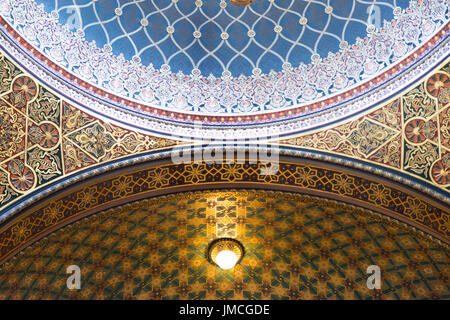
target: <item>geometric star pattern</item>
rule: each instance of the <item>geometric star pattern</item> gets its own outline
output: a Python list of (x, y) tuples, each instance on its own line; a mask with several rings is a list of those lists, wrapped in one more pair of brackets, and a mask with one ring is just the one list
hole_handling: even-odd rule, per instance
[[(277, 192), (253, 191), (226, 191), (222, 192), (201, 192), (161, 197), (119, 207), (94, 216), (53, 234), (33, 245), (0, 269), (0, 299), (275, 299), (449, 299), (450, 251), (445, 247), (392, 220), (353, 206), (340, 204), (319, 198)], [(241, 263), (231, 270), (222, 270), (209, 263), (205, 256), (207, 243), (224, 234), (223, 225), (233, 224), (234, 234), (227, 235), (242, 241), (246, 253)], [(81, 290), (67, 290), (66, 285), (66, 267), (75, 264), (81, 268)], [(368, 290), (366, 268), (374, 264), (380, 266), (382, 283), (381, 290)]]
[(357, 158), (370, 162), (380, 164), (390, 168), (394, 168), (425, 180), (450, 191), (450, 66), (448, 62), (426, 78), (391, 101), (357, 118), (352, 119), (330, 128), (320, 129), (313, 133), (300, 135), (280, 141), (280, 143), (300, 147), (330, 152)]
[(142, 134), (125, 129), (95, 118), (65, 102), (54, 93), (39, 84), (29, 75), (25, 74), (4, 55), (0, 55), (1, 90), (0, 95), (0, 208), (13, 201), (22, 195), (29, 193), (76, 171), (126, 156), (166, 147), (178, 143), (173, 140)]
[[(75, 175), (81, 170), (128, 156), (175, 146), (180, 143), (172, 138), (157, 137), (128, 130), (96, 118), (68, 103), (18, 67), (6, 55), (0, 55), (1, 88), (0, 97), (0, 206), (2, 210), (25, 195), (43, 188), (50, 183)], [(377, 164), (426, 181), (446, 190), (450, 189), (450, 94), (449, 67), (447, 63), (438, 68), (424, 79), (390, 101), (374, 108), (364, 114), (335, 125), (276, 142), (285, 145), (322, 151), (364, 161), (365, 165)]]

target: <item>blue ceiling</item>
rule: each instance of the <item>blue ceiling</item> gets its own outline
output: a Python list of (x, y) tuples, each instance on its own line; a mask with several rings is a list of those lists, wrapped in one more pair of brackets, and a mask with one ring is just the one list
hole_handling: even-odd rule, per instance
[[(90, 41), (95, 40), (99, 47), (109, 44), (116, 55), (123, 54), (125, 58), (130, 60), (137, 55), (144, 65), (152, 64), (158, 68), (165, 63), (171, 66), (172, 71), (190, 74), (193, 68), (199, 68), (203, 75), (212, 74), (219, 77), (224, 70), (229, 70), (234, 76), (251, 74), (254, 68), (260, 68), (265, 74), (273, 70), (280, 71), (284, 62), (290, 62), (294, 67), (302, 63), (310, 63), (312, 54), (316, 53), (325, 58), (329, 52), (338, 52), (340, 42), (344, 40), (351, 44), (359, 37), (364, 37), (367, 33), (366, 28), (369, 23), (381, 27), (383, 20), (392, 20), (394, 7), (407, 8), (409, 0), (318, 0), (314, 1), (292, 0), (256, 0), (251, 6), (243, 8), (232, 5), (229, 1), (209, 0), (95, 0), (36, 0), (44, 5), (48, 12), (56, 10), (62, 23), (73, 29), (83, 29), (86, 39)], [(201, 32), (195, 37), (195, 31)]]

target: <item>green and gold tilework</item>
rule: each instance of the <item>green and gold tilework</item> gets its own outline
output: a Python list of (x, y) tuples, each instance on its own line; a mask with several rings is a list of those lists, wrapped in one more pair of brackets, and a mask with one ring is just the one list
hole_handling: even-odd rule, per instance
[[(372, 210), (398, 218), (447, 243), (450, 236), (450, 217), (447, 207), (430, 203), (419, 196), (378, 181), (374, 181), (371, 177), (359, 176), (335, 169), (280, 160), (278, 174), (265, 176), (259, 174), (265, 165), (260, 162), (256, 164), (233, 163), (229, 164), (190, 164), (186, 165), (162, 164), (142, 168), (136, 168), (133, 172), (121, 173), (80, 185), (61, 194), (56, 194), (36, 207), (31, 207), (28, 211), (0, 226), (0, 263), (22, 248), (27, 246), (47, 233), (75, 220), (84, 215), (99, 211), (132, 201), (137, 197), (148, 198), (154, 196), (156, 192), (175, 193), (181, 188), (199, 187), (204, 189), (219, 188), (223, 183), (230, 188), (242, 188), (242, 183), (259, 188), (263, 187), (275, 190), (285, 188), (300, 193), (310, 193), (364, 206)], [(232, 219), (233, 212), (218, 211), (217, 214)], [(224, 221), (223, 234), (233, 231), (227, 229), (228, 222)]]
[[(80, 221), (54, 233), (36, 243), (0, 267), (0, 299), (449, 299), (450, 252), (448, 248), (402, 224), (364, 209), (319, 198), (287, 193), (249, 190), (245, 191), (214, 191), (178, 194), (145, 200), (106, 211)], [(205, 257), (205, 251), (209, 242), (223, 236), (236, 238), (243, 243), (246, 253), (242, 262), (231, 271), (223, 271), (208, 263)], [(369, 290), (366, 285), (366, 268), (374, 263), (382, 269), (382, 290)], [(66, 288), (66, 267), (74, 264), (81, 267), (81, 290), (71, 291)]]

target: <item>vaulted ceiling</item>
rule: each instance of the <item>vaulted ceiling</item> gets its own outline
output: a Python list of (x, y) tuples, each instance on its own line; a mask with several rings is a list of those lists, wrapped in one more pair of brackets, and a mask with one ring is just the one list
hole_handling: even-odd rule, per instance
[[(61, 256), (47, 257), (59, 242), (72, 258), (81, 259), (84, 253), (69, 253), (76, 245), (105, 247), (99, 254), (111, 253), (111, 261), (119, 258), (121, 251), (106, 251), (110, 244), (89, 237), (79, 242), (67, 242), (61, 228), (70, 225), (75, 235), (104, 233), (112, 244), (118, 219), (143, 222), (133, 229), (129, 221), (122, 236), (141, 238), (157, 216), (164, 231), (178, 221), (194, 218), (193, 225), (206, 225), (207, 235), (186, 237), (186, 249), (216, 236), (219, 229), (180, 210), (170, 221), (171, 207), (189, 191), (218, 190), (188, 195), (190, 210), (198, 210), (213, 198), (233, 197), (238, 213), (247, 220), (240, 225), (235, 220), (237, 236), (260, 248), (233, 274), (215, 274), (205, 260), (195, 267), (204, 270), (201, 282), (189, 282), (193, 271), (188, 268), (176, 274), (177, 285), (162, 287), (162, 274), (128, 274), (150, 284), (145, 286), (128, 283), (126, 272), (113, 271), (115, 277), (103, 275), (101, 291), (96, 290), (97, 281), (89, 282), (90, 297), (206, 297), (249, 298), (260, 292), (263, 298), (363, 298), (375, 294), (362, 288), (363, 276), (332, 260), (350, 253), (340, 248), (349, 247), (362, 264), (371, 260), (349, 239), (358, 236), (389, 271), (389, 286), (381, 293), (384, 298), (448, 298), (448, 245), (450, 241), (450, 127), (449, 4), (441, 0), (313, 1), (255, 1), (248, 7), (238, 7), (227, 1), (180, 1), (0, 0), (0, 263), (9, 263), (0, 269), (0, 297), (27, 298), (40, 294), (55, 298), (80, 298), (50, 288), (65, 258)], [(295, 220), (307, 218), (311, 231), (289, 229), (281, 220), (251, 236), (246, 226), (258, 225), (269, 216), (254, 217), (250, 211), (263, 201), (272, 202), (279, 198), (279, 209)], [(189, 158), (184, 164), (173, 160), (178, 150), (206, 152), (225, 140), (235, 143), (241, 157), (227, 163), (208, 163)], [(249, 162), (251, 151), (279, 150), (280, 156), (277, 170), (268, 174), (265, 161)], [(28, 268), (41, 275), (43, 262), (53, 266), (44, 286), (34, 286), (30, 292), (22, 290), (35, 275), (19, 276)], [(323, 236), (308, 242), (325, 228), (325, 212), (332, 212), (332, 231), (343, 237), (342, 247)], [(260, 235), (285, 229), (293, 237), (266, 245)], [(289, 262), (272, 261), (275, 248), (290, 250)], [(162, 241), (170, 248), (180, 235), (167, 233)], [(248, 279), (249, 268), (258, 268), (258, 281)], [(291, 251), (297, 242), (314, 254)], [(93, 257), (87, 255), (93, 274), (98, 271)], [(326, 258), (317, 252), (320, 246), (332, 251)], [(129, 251), (131, 264), (142, 253)], [(362, 218), (367, 228), (356, 233)], [(165, 263), (170, 270), (180, 260)], [(267, 259), (277, 267), (263, 267)], [(295, 263), (304, 273), (291, 271)], [(145, 266), (155, 264), (145, 255)], [(128, 290), (116, 289), (117, 280)], [(99, 219), (109, 226), (103, 229), (98, 225)], [(24, 256), (16, 255), (33, 244)], [(211, 216), (217, 207), (206, 207)], [(243, 200), (253, 206), (238, 206)], [(239, 280), (245, 289), (235, 288)], [(406, 273), (410, 282), (401, 282)], [(150, 241), (141, 244), (149, 250)], [(106, 261), (100, 268), (111, 268)], [(155, 229), (148, 235), (158, 237)]]
[[(272, 299), (449, 299), (450, 289), (448, 281), (450, 252), (448, 248), (420, 234), (410, 227), (364, 209), (319, 198), (279, 192), (253, 191), (212, 191), (165, 196), (126, 205), (103, 212), (65, 228), (34, 244), (0, 270), (0, 298), (5, 299)], [(231, 270), (223, 270), (208, 262), (205, 258), (207, 244), (214, 238), (223, 236), (239, 239), (244, 245), (246, 253), (241, 263)], [(82, 290), (76, 291), (64, 290), (66, 279), (65, 269), (69, 263), (80, 266), (82, 273)], [(383, 286), (381, 290), (369, 290), (366, 284), (368, 267), (375, 264), (383, 270)]]

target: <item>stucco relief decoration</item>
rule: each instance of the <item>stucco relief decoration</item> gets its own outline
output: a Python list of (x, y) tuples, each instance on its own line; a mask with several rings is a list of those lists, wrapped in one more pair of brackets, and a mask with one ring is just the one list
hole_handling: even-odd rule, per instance
[[(111, 44), (106, 44), (100, 49), (95, 41), (86, 42), (84, 29), (72, 30), (66, 25), (60, 25), (58, 11), (47, 13), (43, 7), (32, 0), (1, 0), (0, 13), (28, 41), (53, 61), (79, 77), (111, 93), (150, 105), (160, 106), (172, 110), (209, 114), (241, 114), (283, 109), (311, 102), (347, 90), (356, 84), (372, 78), (424, 43), (447, 22), (449, 15), (445, 1), (435, 0), (411, 1), (409, 8), (388, 8), (393, 11), (394, 20), (385, 22), (379, 28), (369, 25), (366, 33), (351, 43), (341, 38), (337, 50), (322, 56), (310, 48), (308, 53), (311, 59), (295, 65), (274, 50), (277, 70), (263, 72), (262, 68), (244, 55), (249, 66), (241, 74), (231, 71), (215, 54), (217, 47), (208, 54), (216, 59), (210, 68), (195, 63), (184, 71), (173, 66), (164, 58), (158, 67), (150, 63), (144, 65), (141, 60), (145, 59), (145, 54), (128, 59), (122, 54), (115, 55)], [(302, 27), (306, 18), (290, 10)], [(323, 4), (324, 16), (338, 13)], [(273, 21), (275, 34), (282, 34), (283, 28)], [(228, 42), (230, 35), (222, 29), (221, 39)], [(254, 30), (243, 22), (246, 29), (250, 29), (248, 42), (252, 39)], [(193, 41), (202, 41), (201, 32), (193, 37)], [(229, 10), (221, 1), (219, 10)], [(169, 24), (167, 31), (170, 37), (173, 32)], [(175, 3), (168, 6), (178, 8), (181, 4)], [(125, 15), (125, 11), (121, 10), (117, 16)], [(381, 0), (380, 6), (385, 8)], [(269, 6), (277, 6), (271, 2)], [(164, 10), (158, 9), (162, 15)], [(160, 49), (162, 55), (167, 54)], [(352, 19), (338, 16), (342, 19)]]

